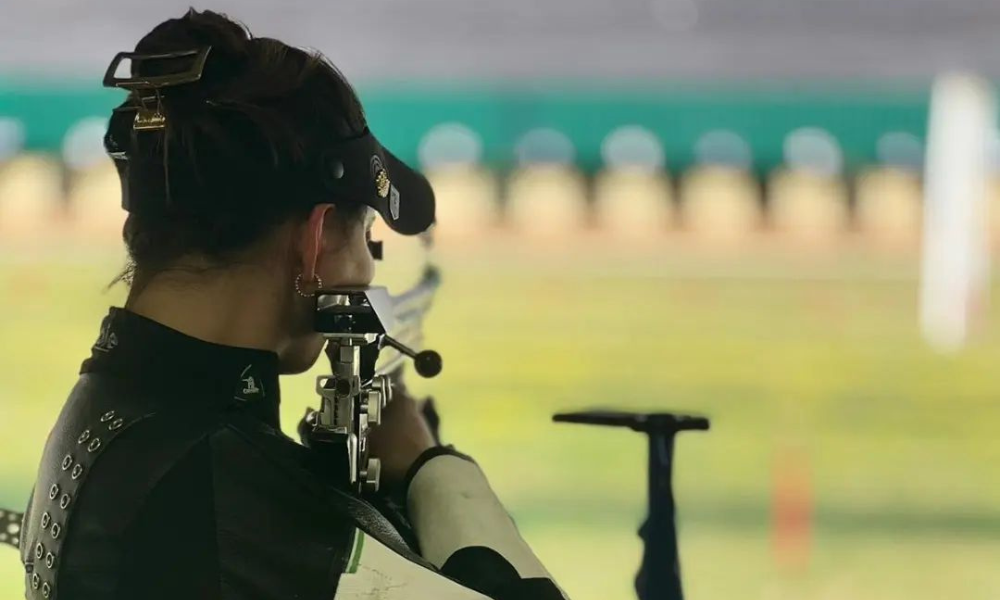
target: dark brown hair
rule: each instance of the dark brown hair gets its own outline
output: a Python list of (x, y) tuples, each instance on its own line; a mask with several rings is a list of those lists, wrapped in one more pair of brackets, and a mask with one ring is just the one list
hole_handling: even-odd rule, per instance
[[(157, 210), (131, 210), (122, 232), (131, 262), (119, 279), (140, 286), (154, 274), (170, 268), (181, 256), (198, 255), (221, 267), (235, 262), (242, 252), (290, 218), (307, 216), (310, 208), (320, 201), (336, 204), (343, 223), (356, 222), (364, 212), (362, 205), (339, 198), (318, 198), (325, 193), (319, 182), (310, 182), (305, 165), (318, 157), (326, 141), (355, 137), (366, 130), (365, 115), (355, 92), (338, 70), (321, 55), (289, 46), (273, 38), (254, 38), (246, 27), (217, 12), (191, 10), (182, 17), (164, 21), (139, 41), (135, 52), (154, 54), (212, 47), (200, 81), (171, 88), (163, 96), (162, 105), (168, 124), (164, 143), (171, 153), (170, 179), (196, 182), (184, 188), (177, 187), (175, 202)], [(153, 75), (176, 68), (167, 60), (154, 64), (133, 66), (133, 75)], [(141, 190), (132, 190), (140, 197), (131, 201), (141, 204)]]

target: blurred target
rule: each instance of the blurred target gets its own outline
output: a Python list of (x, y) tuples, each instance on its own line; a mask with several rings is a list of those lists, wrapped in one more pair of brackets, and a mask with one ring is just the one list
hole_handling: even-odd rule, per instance
[(31, 153), (21, 153), (7, 160), (4, 167), (0, 172), (0, 239), (5, 241), (13, 239), (24, 240), (44, 237), (53, 231), (53, 225), (62, 214), (62, 174), (60, 165), (49, 156)]
[(88, 117), (77, 122), (65, 134), (62, 146), (63, 161), (69, 169), (75, 172), (82, 172), (111, 162), (104, 149), (103, 139), (107, 129), (107, 119), (102, 117)]
[(604, 140), (601, 146), (601, 152), (605, 167), (595, 180), (595, 209), (598, 222), (602, 228), (625, 237), (662, 234), (671, 223), (673, 215), (672, 192), (669, 179), (663, 169), (666, 162), (665, 153), (659, 139), (647, 129), (637, 126), (623, 126), (611, 132)]
[(426, 133), (420, 143), (418, 153), (421, 165), (431, 182), (436, 194), (437, 216), (436, 236), (440, 238), (463, 237), (475, 234), (497, 223), (499, 216), (498, 188), (495, 176), (481, 165), (483, 154), (483, 141), (475, 131), (459, 123), (445, 123), (436, 126)]
[(785, 162), (791, 170), (812, 173), (821, 177), (834, 177), (839, 176), (843, 167), (843, 156), (837, 140), (827, 131), (817, 128), (801, 128), (792, 132), (786, 137), (783, 148)]
[(847, 189), (841, 178), (843, 167), (843, 155), (837, 140), (828, 132), (822, 129), (808, 127), (795, 130), (786, 137), (784, 145), (785, 166), (772, 176), (769, 187), (770, 193), (769, 201), (773, 226), (780, 233), (799, 242), (811, 244), (826, 244), (845, 232), (849, 218), (849, 209)]
[(0, 165), (12, 159), (23, 150), (26, 135), (24, 126), (22, 122), (16, 119), (4, 117), (0, 117)]
[(721, 129), (707, 132), (699, 138), (695, 145), (696, 165), (685, 175), (682, 185), (682, 204), (687, 228), (700, 237), (719, 244), (741, 240), (758, 229), (761, 221), (759, 194), (759, 187), (750, 172), (753, 164), (753, 155), (749, 143), (736, 132)]
[(120, 245), (121, 231), (126, 215), (121, 206), (121, 187), (115, 167), (105, 151), (103, 141), (107, 128), (107, 119), (102, 117), (89, 117), (76, 122), (67, 132), (64, 138), (62, 149), (63, 160), (69, 171), (70, 179), (68, 194), (68, 205), (73, 231), (91, 243), (99, 242), (114, 246)]
[(879, 163), (865, 170), (859, 177), (856, 185), (857, 193), (856, 217), (859, 230), (864, 234), (867, 240), (879, 246), (909, 248), (917, 243), (922, 219), (921, 197), (922, 193), (921, 173), (924, 159), (924, 147), (918, 137), (909, 132), (893, 131), (884, 134), (877, 140), (876, 151)]
[(586, 185), (583, 177), (574, 167), (575, 149), (569, 137), (557, 130), (549, 128), (539, 128), (528, 131), (515, 144), (515, 156), (518, 166), (511, 176), (508, 187), (507, 217), (511, 227), (520, 232), (546, 237), (558, 236), (578, 231), (586, 225)]
[(917, 136), (909, 132), (893, 131), (881, 135), (877, 141), (876, 150), (877, 157), (880, 164), (886, 166), (914, 172), (918, 172), (923, 169), (924, 155), (924, 146)]
[(721, 129), (707, 132), (698, 139), (695, 146), (695, 154), (698, 164), (702, 166), (715, 166), (747, 171), (752, 167), (753, 155), (749, 143), (741, 136), (735, 132), (728, 130)]
[(662, 170), (666, 164), (665, 154), (662, 144), (655, 134), (640, 126), (629, 125), (617, 128), (605, 137), (601, 145), (601, 155), (606, 166), (611, 169), (645, 170), (653, 172)]

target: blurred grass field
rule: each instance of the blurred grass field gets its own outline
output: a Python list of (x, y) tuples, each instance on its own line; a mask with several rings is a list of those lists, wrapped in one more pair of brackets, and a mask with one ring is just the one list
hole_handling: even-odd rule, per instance
[[(684, 580), (689, 599), (797, 598), (869, 600), (1000, 599), (1000, 310), (993, 307), (973, 347), (958, 356), (942, 357), (927, 350), (916, 328), (916, 266), (904, 260), (873, 260), (850, 252), (824, 257), (767, 255), (711, 258), (675, 247), (613, 253), (563, 247), (547, 253), (511, 246), (440, 249), (445, 282), (427, 329), (427, 342), (445, 357), (445, 371), (437, 381), (410, 383), (413, 388), (436, 395), (446, 439), (479, 459), (527, 538), (571, 597), (577, 600), (628, 600), (640, 550), (635, 534), (645, 503), (645, 444), (636, 433), (550, 424), (549, 415), (560, 409), (595, 406), (691, 410), (712, 416), (714, 430), (680, 437), (676, 471)], [(99, 252), (21, 256), (5, 251), (0, 264), (0, 417), (4, 438), (0, 467), (0, 506), (21, 507), (25, 503), (45, 436), (95, 336), (106, 305), (122, 301), (123, 289), (103, 291), (122, 259)], [(789, 452), (809, 465), (815, 506), (811, 552), (807, 564), (795, 570), (775, 564), (770, 524), (774, 464)], [(283, 414), (288, 430), (313, 398), (311, 376), (283, 381)], [(20, 598), (22, 581), (16, 552), (0, 549), (0, 600)]]

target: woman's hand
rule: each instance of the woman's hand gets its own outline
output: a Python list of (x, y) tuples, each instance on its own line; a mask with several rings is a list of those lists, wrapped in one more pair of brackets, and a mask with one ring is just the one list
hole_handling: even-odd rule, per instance
[(394, 385), (392, 401), (388, 403), (382, 412), (380, 425), (372, 429), (368, 437), (370, 455), (381, 460), (381, 479), (384, 485), (390, 489), (401, 486), (410, 467), (423, 452), (437, 445), (430, 428), (417, 402), (410, 396), (402, 385)]

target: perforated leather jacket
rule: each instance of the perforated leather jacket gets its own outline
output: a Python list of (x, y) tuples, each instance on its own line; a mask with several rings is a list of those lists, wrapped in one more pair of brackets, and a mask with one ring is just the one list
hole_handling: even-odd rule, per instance
[(563, 596), (516, 530), (474, 462), (444, 447), (425, 453), (411, 471), (402, 513), (390, 513), (327, 480), (308, 449), (280, 433), (277, 356), (270, 352), (221, 346), (197, 340), (121, 309), (112, 309), (102, 326), (100, 336), (46, 444), (20, 540), (27, 598), (76, 600), (149, 599), (267, 599), (436, 598), (555, 599)]

